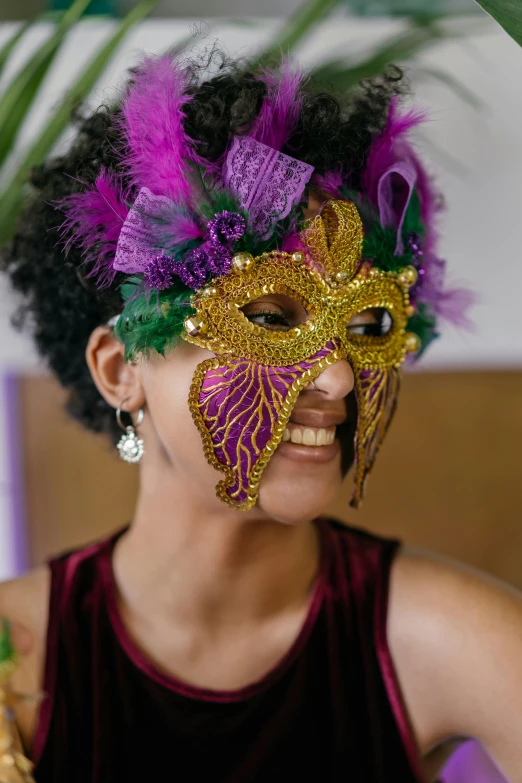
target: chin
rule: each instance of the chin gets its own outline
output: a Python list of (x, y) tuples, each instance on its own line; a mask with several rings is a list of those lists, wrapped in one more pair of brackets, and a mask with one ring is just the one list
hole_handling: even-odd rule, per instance
[(342, 483), (341, 458), (340, 451), (328, 462), (306, 463), (302, 461), (289, 459), (285, 455), (276, 453), (267, 467), (261, 480), (258, 507), (266, 515), (279, 522), (293, 525), (305, 523), (322, 515), (337, 495)]

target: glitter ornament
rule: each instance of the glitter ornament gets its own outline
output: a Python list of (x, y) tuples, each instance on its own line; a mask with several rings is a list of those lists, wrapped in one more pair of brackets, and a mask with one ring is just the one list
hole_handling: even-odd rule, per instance
[(215, 218), (208, 223), (208, 229), (210, 241), (214, 245), (221, 245), (227, 242), (236, 242), (243, 237), (246, 229), (246, 224), (245, 220), (240, 214), (225, 210), (216, 215)]
[(232, 266), (236, 271), (241, 272), (246, 271), (253, 263), (254, 259), (251, 253), (243, 252), (235, 255), (232, 259)]
[(173, 277), (176, 273), (176, 269), (173, 260), (165, 256), (159, 256), (149, 263), (145, 269), (143, 277), (146, 287), (158, 290), (164, 290), (170, 288), (173, 282)]

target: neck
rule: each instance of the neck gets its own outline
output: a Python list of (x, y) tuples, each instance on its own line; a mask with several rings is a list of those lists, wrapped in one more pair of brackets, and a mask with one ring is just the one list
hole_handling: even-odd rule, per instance
[(135, 516), (129, 531), (118, 542), (114, 558), (115, 574), (125, 602), (172, 622), (197, 624), (208, 627), (268, 619), (287, 610), (292, 611), (306, 603), (318, 568), (318, 539), (316, 526), (311, 522), (298, 525), (286, 525), (268, 518), (255, 509), (245, 512), (235, 511), (213, 498), (207, 502), (198, 496), (197, 489), (187, 486), (186, 477), (158, 476), (157, 465), (152, 476), (143, 475)]

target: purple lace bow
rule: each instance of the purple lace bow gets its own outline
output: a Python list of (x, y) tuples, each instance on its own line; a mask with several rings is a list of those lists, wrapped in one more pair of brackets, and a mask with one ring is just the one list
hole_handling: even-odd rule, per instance
[(268, 238), (274, 225), (289, 214), (293, 206), (297, 204), (315, 168), (269, 147), (247, 136), (235, 137), (226, 160), (224, 181), (226, 185), (237, 197), (242, 208), (249, 213), (249, 228), (264, 239)]

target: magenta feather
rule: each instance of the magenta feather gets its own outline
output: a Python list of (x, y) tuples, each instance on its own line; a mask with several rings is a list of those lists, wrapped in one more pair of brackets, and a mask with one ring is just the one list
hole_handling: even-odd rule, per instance
[(281, 252), (292, 253), (297, 251), (305, 253), (308, 253), (308, 249), (299, 233), (293, 231), (286, 234), (282, 240), (281, 247)]
[(94, 186), (81, 193), (75, 193), (57, 202), (57, 207), (64, 212), (66, 218), (59, 229), (67, 251), (73, 245), (78, 246), (83, 252), (86, 261), (94, 266), (88, 275), (97, 277), (100, 287), (110, 285), (116, 274), (112, 268), (112, 263), (119, 235), (129, 209), (125, 194), (120, 183), (114, 175), (102, 169), (95, 181)]
[(362, 179), (362, 189), (372, 203), (377, 206), (377, 188), (381, 176), (390, 166), (399, 161), (410, 160), (418, 169), (419, 163), (415, 157), (412, 149), (405, 139), (408, 132), (426, 120), (426, 111), (413, 108), (402, 116), (398, 116), (398, 102), (396, 98), (391, 98), (386, 125), (382, 132), (376, 137), (371, 146), (368, 155), (365, 169)]
[(342, 173), (340, 170), (327, 172), (323, 175), (314, 175), (311, 182), (311, 186), (333, 199), (343, 199), (340, 189), (344, 183), (344, 178)]
[(174, 60), (170, 53), (159, 57), (146, 57), (135, 75), (128, 93), (122, 104), (122, 113), (119, 125), (125, 139), (125, 147), (122, 151), (122, 161), (136, 189), (146, 186), (156, 195), (165, 195), (176, 201), (192, 201), (192, 190), (189, 179), (190, 161), (201, 163), (194, 149), (194, 143), (185, 132), (183, 124), (185, 117), (183, 108), (192, 98), (186, 93), (190, 85), (190, 71)]
[(471, 329), (473, 324), (469, 317), (468, 312), (477, 302), (476, 294), (472, 290), (462, 287), (446, 288), (446, 262), (432, 253), (427, 253), (424, 258), (423, 273), (418, 285), (414, 291), (415, 300), (424, 303), (432, 313), (458, 327)]
[(300, 90), (304, 75), (302, 70), (295, 67), (289, 60), (285, 58), (277, 70), (263, 70), (260, 78), (266, 86), (266, 93), (259, 114), (249, 135), (255, 139), (276, 150), (281, 150), (295, 130), (298, 122), (302, 104), (302, 97)]
[(478, 303), (476, 293), (466, 288), (454, 288), (442, 291), (439, 296), (436, 309), (439, 316), (443, 319), (457, 327), (472, 330), (475, 324), (469, 316), (469, 310)]
[(170, 207), (165, 208), (153, 218), (149, 218), (151, 235), (155, 237), (157, 246), (163, 247), (168, 251), (174, 251), (190, 242), (203, 239), (206, 233), (205, 227), (199, 223), (195, 214), (190, 212), (185, 208), (172, 202)]

